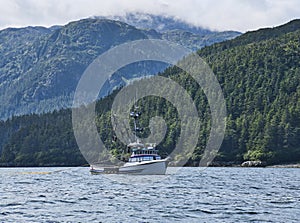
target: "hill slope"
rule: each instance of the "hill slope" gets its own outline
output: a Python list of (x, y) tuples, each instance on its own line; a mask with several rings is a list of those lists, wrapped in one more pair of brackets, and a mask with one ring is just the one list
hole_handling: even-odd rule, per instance
[[(274, 37), (272, 30), (262, 32), (270, 38), (264, 38), (259, 41), (261, 34), (259, 30), (256, 37), (253, 33), (250, 41), (246, 34), (240, 37), (245, 40), (241, 43), (237, 43), (233, 40), (202, 49), (198, 52), (208, 63), (212, 68), (220, 83), (224, 93), (228, 114), (226, 136), (215, 162), (235, 162), (240, 163), (246, 160), (261, 160), (271, 164), (300, 161), (300, 39), (300, 29), (284, 31)], [(2, 152), (1, 161), (2, 165), (30, 165), (57, 164), (62, 157), (58, 154), (78, 154), (78, 150), (72, 133), (71, 124), (57, 121), (63, 119), (71, 123), (70, 109), (58, 112), (39, 116), (24, 116), (0, 123), (1, 144)], [(198, 84), (194, 82), (190, 76), (175, 68), (168, 68), (162, 75), (170, 77), (184, 87), (194, 100), (200, 115), (201, 123), (198, 145), (190, 160), (189, 165), (197, 165), (201, 157), (207, 141), (210, 128), (210, 110), (206, 98)], [(156, 98), (150, 98), (139, 102), (145, 110), (141, 125), (148, 126), (149, 117), (160, 115), (164, 116), (169, 127), (164, 140), (159, 146), (163, 154), (171, 152), (180, 133), (180, 127), (176, 109), (169, 105), (163, 100)], [(110, 96), (98, 103), (97, 110), (99, 114), (96, 121), (100, 135), (105, 142), (115, 148), (112, 152), (116, 154), (121, 151), (116, 148), (121, 148), (120, 142), (112, 142), (113, 132), (110, 123), (109, 105), (112, 103), (114, 95)], [(77, 157), (72, 164), (82, 164), (83, 160)], [(45, 157), (43, 162), (40, 162), (40, 156)], [(280, 30), (286, 30), (285, 26), (281, 26)], [(147, 134), (147, 128), (143, 134)], [(60, 128), (62, 132), (56, 130)], [(252, 37), (257, 40), (253, 41)]]
[[(34, 36), (34, 38), (23, 40), (17, 46), (13, 46), (9, 52), (6, 51), (2, 52), (4, 64), (0, 67), (0, 76), (1, 80), (0, 91), (0, 100), (2, 104), (0, 112), (0, 118), (6, 118), (13, 114), (15, 115), (36, 112), (38, 113), (60, 108), (70, 106), (73, 93), (76, 87), (77, 83), (86, 67), (99, 55), (114, 46), (128, 41), (147, 38), (147, 36), (141, 31), (124, 23), (107, 20), (88, 19), (70, 23), (65, 26), (52, 31), (44, 29), (45, 33), (36, 38), (37, 33), (31, 33), (30, 37)], [(17, 38), (22, 38), (22, 36), (17, 36)], [(16, 41), (13, 37), (11, 41)], [(17, 33), (24, 31), (19, 30)], [(3, 42), (1, 46), (6, 44)], [(4, 30), (2, 33), (8, 31)]]
[[(69, 23), (65, 26), (48, 28), (39, 27), (30, 27), (18, 29), (7, 29), (0, 31), (0, 119), (5, 119), (13, 115), (18, 115), (32, 113), (41, 113), (71, 106), (74, 91), (79, 80), (86, 67), (99, 55), (112, 47), (122, 43), (135, 40), (152, 38), (163, 39), (168, 39), (179, 43), (194, 49), (230, 38), (230, 35), (223, 38), (213, 36), (209, 39), (203, 39), (203, 38), (191, 33), (183, 35), (177, 31), (170, 34), (159, 33), (154, 30), (150, 30), (138, 29), (123, 22), (104, 19), (85, 19)], [(152, 75), (164, 70), (168, 65), (153, 62), (147, 63), (146, 62), (130, 66), (121, 71), (107, 84), (103, 94), (104, 95), (115, 87), (125, 83), (124, 80), (145, 75)], [(184, 41), (180, 40), (184, 37)]]
[(300, 29), (300, 19), (295, 19), (297, 20), (293, 20), (286, 24), (277, 27), (271, 28), (266, 28), (260, 29), (256, 31), (251, 31), (244, 34), (232, 40), (226, 41), (219, 44), (215, 44), (211, 47), (207, 47), (203, 52), (207, 52), (211, 53), (215, 52), (219, 52), (226, 49), (249, 44), (276, 38), (289, 33), (292, 32), (296, 31)]
[[(300, 40), (299, 42), (300, 28), (297, 31), (289, 32), (278, 37), (246, 44), (234, 45), (217, 53), (213, 48), (208, 48), (198, 52), (204, 57), (211, 66), (222, 85), (225, 94), (229, 116), (227, 123), (227, 132), (223, 147), (223, 157), (234, 156), (240, 159), (263, 160), (270, 162), (282, 161), (300, 161), (300, 99)], [(227, 47), (228, 43), (223, 44)], [(218, 47), (222, 47), (221, 43)]]

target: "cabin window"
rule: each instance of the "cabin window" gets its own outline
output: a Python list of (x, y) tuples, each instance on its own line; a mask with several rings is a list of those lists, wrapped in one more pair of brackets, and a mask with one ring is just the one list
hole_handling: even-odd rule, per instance
[(137, 160), (137, 158), (132, 158), (131, 157), (130, 162), (136, 162)]

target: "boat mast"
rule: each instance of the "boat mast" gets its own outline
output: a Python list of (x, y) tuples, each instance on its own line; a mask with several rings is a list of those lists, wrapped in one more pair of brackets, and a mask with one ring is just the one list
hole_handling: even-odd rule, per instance
[(143, 128), (138, 127), (137, 125), (137, 121), (140, 116), (141, 116), (141, 112), (137, 110), (138, 108), (136, 105), (134, 111), (130, 112), (130, 117), (132, 117), (134, 121), (134, 133), (136, 143), (137, 141), (137, 132), (139, 132), (143, 131)]
[(138, 142), (137, 132), (142, 132), (143, 130), (143, 128), (137, 126), (137, 121), (140, 116), (141, 116), (141, 112), (137, 109), (139, 108), (136, 103), (136, 98), (135, 96), (134, 111), (130, 112), (130, 117), (133, 118), (134, 122), (134, 132), (135, 142)]

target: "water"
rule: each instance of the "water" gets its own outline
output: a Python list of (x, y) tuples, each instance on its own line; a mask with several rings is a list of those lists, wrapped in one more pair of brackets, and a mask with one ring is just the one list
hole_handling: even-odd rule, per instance
[[(114, 180), (100, 175), (90, 175), (87, 168), (13, 168), (9, 169), (0, 169), (0, 222), (147, 222), (278, 222), (299, 222), (300, 216), (300, 169), (260, 168), (208, 168), (202, 172), (200, 168), (181, 168), (176, 175), (172, 175), (155, 182), (151, 180), (157, 176), (124, 176), (116, 175), (112, 176)], [(130, 177), (132, 185), (125, 183), (123, 179)], [(174, 172), (175, 168), (169, 168), (168, 173)], [(145, 184), (136, 183), (141, 180)]]

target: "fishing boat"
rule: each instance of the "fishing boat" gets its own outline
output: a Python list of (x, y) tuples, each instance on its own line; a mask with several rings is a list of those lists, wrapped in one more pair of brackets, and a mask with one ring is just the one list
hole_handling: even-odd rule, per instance
[(123, 166), (107, 167), (102, 167), (91, 166), (90, 172), (93, 174), (129, 174), (152, 175), (163, 175), (166, 173), (168, 162), (168, 158), (162, 159), (158, 152), (159, 152), (154, 143), (147, 143), (145, 144), (140, 142), (138, 138), (136, 133), (144, 129), (137, 127), (137, 119), (141, 116), (141, 112), (135, 111), (130, 113), (130, 117), (134, 119), (135, 142), (127, 144), (127, 148), (131, 151), (131, 155), (127, 162)]
[(132, 143), (127, 146), (131, 149), (132, 153), (128, 161), (123, 166), (119, 168), (119, 173), (140, 174), (144, 174), (148, 175), (149, 174), (162, 175), (166, 173), (166, 172), (168, 161), (167, 159), (161, 159), (161, 157), (158, 153), (158, 151), (155, 146), (156, 145), (151, 144), (145, 145), (138, 142), (134, 143)]
[(132, 153), (128, 161), (122, 166), (107, 167), (103, 167), (91, 166), (90, 172), (93, 174), (131, 174), (152, 175), (165, 175), (168, 163), (168, 159), (162, 159), (160, 155), (159, 156), (158, 151), (155, 146), (156, 145), (150, 144), (145, 145), (139, 142), (134, 142), (136, 143), (131, 143), (127, 146), (131, 149)]

